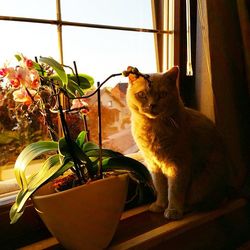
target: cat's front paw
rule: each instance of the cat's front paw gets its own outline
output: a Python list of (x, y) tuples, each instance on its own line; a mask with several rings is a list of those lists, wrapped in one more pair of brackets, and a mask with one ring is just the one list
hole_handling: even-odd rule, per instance
[(155, 202), (151, 204), (149, 208), (149, 211), (157, 213), (160, 213), (164, 211), (166, 207), (166, 206), (162, 204), (157, 204), (159, 203)]
[(173, 209), (167, 208), (164, 213), (164, 217), (170, 220), (178, 220), (182, 218), (183, 216), (183, 212), (176, 209)]

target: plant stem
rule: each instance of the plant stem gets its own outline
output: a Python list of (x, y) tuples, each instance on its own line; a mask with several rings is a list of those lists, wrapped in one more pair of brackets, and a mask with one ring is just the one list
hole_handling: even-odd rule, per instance
[(59, 92), (57, 95), (58, 108), (59, 110), (60, 119), (63, 130), (63, 131), (65, 138), (67, 144), (72, 158), (75, 166), (76, 174), (79, 180), (80, 184), (82, 184), (86, 182), (86, 181), (81, 171), (81, 164), (77, 158), (75, 154), (71, 145), (72, 145), (72, 139), (71, 139), (69, 130), (67, 125), (66, 120), (64, 116), (63, 109), (61, 104)]
[[(87, 133), (86, 140), (86, 141), (90, 141), (90, 137), (88, 127), (86, 116), (84, 115), (83, 119), (84, 123), (84, 128)], [(78, 73), (77, 66), (75, 61), (73, 61), (75, 72), (75, 74), (77, 79), (77, 83), (80, 87), (80, 82)]]
[(45, 113), (43, 115), (45, 119), (45, 123), (46, 122), (48, 127), (48, 131), (50, 136), (53, 141), (58, 141), (58, 137), (55, 131), (55, 127), (53, 123), (51, 118), (51, 114), (49, 109), (45, 107)]

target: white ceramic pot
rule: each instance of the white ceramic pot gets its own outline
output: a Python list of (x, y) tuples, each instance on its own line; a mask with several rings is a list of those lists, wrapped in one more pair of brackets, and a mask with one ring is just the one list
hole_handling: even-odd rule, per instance
[(117, 176), (112, 176), (104, 179), (91, 182), (87, 184), (57, 193), (52, 193), (54, 192), (49, 184), (45, 185), (36, 191), (32, 198), (35, 207), (38, 213), (49, 230), (66, 249), (78, 250), (82, 249), (87, 250), (98, 250), (106, 248), (112, 239), (123, 211), (127, 193), (128, 179), (128, 175), (121, 175)]

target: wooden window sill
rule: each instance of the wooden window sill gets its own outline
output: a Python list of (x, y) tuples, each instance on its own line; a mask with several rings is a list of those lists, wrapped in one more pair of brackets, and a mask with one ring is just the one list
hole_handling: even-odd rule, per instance
[[(248, 203), (243, 199), (237, 199), (226, 203), (218, 209), (208, 212), (188, 214), (181, 220), (170, 222), (163, 218), (163, 214), (157, 214), (147, 211), (148, 205), (137, 208), (124, 212), (116, 233), (108, 249), (113, 250), (138, 249), (163, 249), (167, 246), (171, 249), (178, 249), (175, 247), (185, 247), (185, 249), (192, 249), (195, 247), (202, 247), (199, 249), (203, 249), (204, 245), (213, 247), (214, 244), (223, 248), (229, 244), (242, 244), (247, 240), (246, 231), (249, 237), (249, 212), (246, 208)], [(47, 249), (54, 250), (63, 248), (54, 237), (37, 242), (19, 249), (21, 250), (42, 249)], [(232, 236), (233, 234), (234, 240), (230, 235), (226, 235), (229, 231)], [(210, 250), (215, 248), (206, 248)]]

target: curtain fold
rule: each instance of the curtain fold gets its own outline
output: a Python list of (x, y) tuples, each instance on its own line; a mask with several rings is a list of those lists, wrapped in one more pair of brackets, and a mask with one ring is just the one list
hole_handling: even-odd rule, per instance
[(196, 79), (195, 88), (197, 104), (197, 109), (208, 117), (215, 122), (214, 108), (214, 104), (212, 87), (211, 72), (211, 66), (209, 46), (208, 32), (207, 17), (207, 10), (205, 1), (197, 1), (197, 26), (196, 49), (196, 66), (195, 71)]

